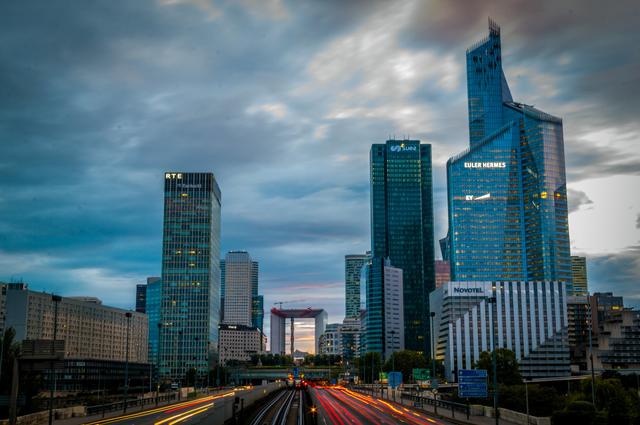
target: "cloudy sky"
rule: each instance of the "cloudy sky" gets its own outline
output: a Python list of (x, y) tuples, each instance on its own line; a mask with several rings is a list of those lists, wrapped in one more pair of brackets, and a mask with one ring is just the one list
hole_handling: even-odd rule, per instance
[(109, 305), (132, 307), (135, 284), (160, 273), (163, 170), (214, 171), (223, 192), (222, 249), (246, 249), (261, 263), (261, 285), (267, 309), (277, 300), (303, 299), (296, 305), (326, 307), (332, 321), (341, 320), (344, 310), (344, 254), (365, 252), (369, 245), (368, 150), (372, 144), (394, 136), (416, 138), (434, 145), (436, 239), (446, 233), (445, 161), (468, 145), (464, 49), (487, 34), (488, 15), (502, 26), (504, 69), (514, 97), (564, 119), (572, 253), (588, 256), (590, 289), (624, 294), (627, 305), (640, 306), (640, 42), (640, 3), (633, 1), (398, 1), (170, 0), (148, 1), (2, 1), (0, 14), (0, 280), (25, 280), (32, 288), (70, 295), (96, 295)]

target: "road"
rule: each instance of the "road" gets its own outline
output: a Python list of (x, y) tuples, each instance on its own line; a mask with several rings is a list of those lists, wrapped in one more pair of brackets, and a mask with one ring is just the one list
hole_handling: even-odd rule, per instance
[(425, 414), (404, 407), (396, 403), (378, 399), (340, 387), (318, 387), (310, 389), (312, 398), (318, 404), (318, 425), (395, 425), (399, 424), (416, 425), (446, 425), (451, 423), (430, 417)]
[(236, 393), (233, 391), (217, 395), (209, 396), (198, 399), (143, 411), (134, 412), (124, 415), (112, 418), (106, 418), (85, 423), (84, 425), (174, 425), (185, 423), (187, 420), (189, 425), (204, 424), (210, 424), (219, 422), (215, 416), (217, 411), (216, 406), (224, 403), (233, 402), (233, 398)]

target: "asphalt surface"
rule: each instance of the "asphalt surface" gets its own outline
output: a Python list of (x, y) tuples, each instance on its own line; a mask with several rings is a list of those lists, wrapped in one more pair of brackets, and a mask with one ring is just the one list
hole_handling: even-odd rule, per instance
[(393, 402), (377, 399), (340, 387), (318, 387), (310, 389), (312, 398), (317, 405), (318, 411), (317, 425), (396, 425), (400, 424), (415, 425), (447, 425), (452, 423), (438, 418), (432, 418), (423, 413), (412, 410)]
[(83, 425), (178, 425), (187, 424), (191, 425), (202, 424), (213, 424), (222, 423), (219, 418), (220, 417), (220, 409), (215, 409), (222, 407), (223, 403), (232, 403), (236, 393), (233, 390), (229, 392), (165, 406), (149, 410), (134, 412), (128, 414), (110, 418), (99, 419), (87, 422)]

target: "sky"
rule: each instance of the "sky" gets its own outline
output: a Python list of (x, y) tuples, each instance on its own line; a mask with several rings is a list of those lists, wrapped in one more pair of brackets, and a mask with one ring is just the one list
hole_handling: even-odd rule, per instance
[[(406, 137), (433, 144), (436, 240), (446, 234), (446, 160), (468, 146), (465, 49), (487, 35), (487, 17), (492, 17), (502, 27), (503, 67), (514, 98), (563, 118), (569, 196), (572, 255), (587, 255), (590, 290), (623, 294), (627, 306), (640, 306), (640, 48), (640, 3), (636, 1), (392, 1), (176, 0), (36, 1), (2, 1), (0, 17), (0, 281), (27, 281), (32, 289), (71, 295), (98, 295), (105, 304), (128, 308), (134, 305), (135, 285), (160, 274), (164, 171), (214, 171), (222, 191), (222, 251), (244, 249), (260, 262), (260, 284), (267, 312), (276, 301), (303, 300), (286, 306), (326, 308), (331, 322), (341, 321), (344, 313), (344, 255), (362, 253), (369, 248), (369, 151), (371, 144)], [(301, 349), (314, 345), (308, 323), (300, 334)]]

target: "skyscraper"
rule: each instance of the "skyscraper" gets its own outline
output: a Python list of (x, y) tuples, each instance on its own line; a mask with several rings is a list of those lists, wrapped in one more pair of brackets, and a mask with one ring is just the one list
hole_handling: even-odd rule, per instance
[(258, 294), (259, 284), (259, 265), (258, 261), (252, 261), (252, 273), (251, 277), (252, 281), (252, 322), (251, 326), (257, 328), (263, 333), (264, 309), (264, 300), (263, 296)]
[(135, 311), (141, 313), (145, 313), (146, 309), (146, 296), (147, 296), (146, 292), (147, 288), (146, 284), (137, 284), (136, 287), (136, 296)]
[(183, 380), (188, 370), (195, 368), (200, 377), (207, 373), (212, 350), (217, 350), (220, 310), (220, 231), (221, 193), (213, 173), (192, 173), (166, 172), (165, 177), (162, 267), (162, 285), (159, 344), (160, 358), (159, 372), (161, 377), (176, 380)]
[(583, 296), (588, 295), (588, 284), (587, 273), (586, 258), (578, 256), (571, 256), (571, 266), (573, 286), (573, 294), (577, 296)]
[(368, 254), (358, 254), (354, 255), (345, 255), (345, 317), (359, 317), (360, 311), (360, 278), (362, 266), (370, 259)]
[(524, 280), (529, 281), (563, 281), (571, 294), (571, 277), (562, 120), (523, 103), (514, 102), (502, 68), (500, 28), (490, 20), (489, 36), (467, 50), (467, 73), (470, 147), (447, 161), (449, 220), (449, 236), (442, 240), (443, 252), (447, 252), (451, 265), (452, 279), (458, 281)]
[(253, 273), (254, 263), (249, 254), (245, 251), (231, 251), (226, 254), (225, 261), (225, 281), (224, 308), (225, 312), (224, 321), (225, 324), (252, 326), (253, 296)]
[(383, 144), (374, 144), (370, 151), (371, 203), (371, 226), (372, 262), (368, 278), (367, 299), (367, 350), (384, 353), (384, 265), (387, 258), (394, 267), (402, 269), (403, 277), (405, 348), (429, 353), (429, 315), (428, 294), (435, 288), (434, 259), (431, 144), (421, 144), (416, 140), (390, 140)]

